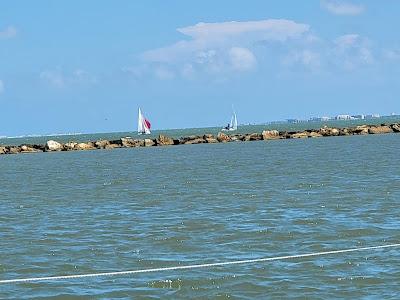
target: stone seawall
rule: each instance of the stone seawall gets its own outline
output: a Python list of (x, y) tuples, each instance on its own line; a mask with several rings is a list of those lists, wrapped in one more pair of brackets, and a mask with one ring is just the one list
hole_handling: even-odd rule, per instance
[(0, 155), (5, 154), (31, 153), (44, 152), (89, 150), (122, 148), (164, 146), (209, 143), (219, 143), (283, 139), (309, 138), (313, 138), (335, 136), (363, 135), (372, 134), (400, 133), (400, 123), (392, 123), (394, 124), (366, 125), (341, 128), (325, 127), (318, 129), (287, 132), (288, 131), (265, 130), (261, 133), (250, 133), (246, 134), (226, 133), (221, 132), (216, 136), (211, 134), (207, 134), (200, 136), (188, 136), (177, 139), (175, 139), (162, 135), (155, 139), (134, 139), (129, 137), (121, 138), (117, 140), (102, 140), (86, 142), (73, 142), (61, 143), (51, 140), (47, 141), (46, 144), (23, 144), (19, 146), (0, 146)]

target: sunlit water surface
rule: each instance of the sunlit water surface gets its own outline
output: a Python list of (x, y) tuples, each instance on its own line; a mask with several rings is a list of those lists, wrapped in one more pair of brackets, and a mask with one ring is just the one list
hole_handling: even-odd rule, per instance
[[(277, 256), (395, 243), (400, 242), (400, 161), (399, 157), (400, 135), (385, 135), (340, 137), (298, 140), (286, 140), (220, 144), (186, 145), (181, 146), (11, 155), (0, 155), (0, 280), (5, 279), (129, 270)], [(108, 277), (0, 285), (0, 298), (66, 298), (73, 296), (102, 299), (117, 298), (173, 299), (178, 298), (257, 299), (264, 298), (340, 298), (397, 299), (400, 295), (400, 249), (387, 249), (253, 264)]]

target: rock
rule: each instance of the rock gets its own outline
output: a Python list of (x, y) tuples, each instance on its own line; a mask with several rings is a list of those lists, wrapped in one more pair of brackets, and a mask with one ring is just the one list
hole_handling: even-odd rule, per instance
[(53, 140), (50, 140), (46, 142), (45, 149), (47, 151), (62, 151), (63, 149), (63, 145), (60, 143)]
[(380, 134), (389, 133), (393, 133), (393, 131), (391, 127), (385, 125), (383, 126), (372, 126), (368, 129), (368, 133), (371, 134)]
[(400, 124), (396, 123), (395, 123), (390, 126), (394, 132), (400, 132)]
[(75, 145), (75, 149), (78, 150), (92, 150), (97, 149), (94, 146), (94, 144), (90, 142), (89, 143), (85, 143), (81, 142), (83, 143), (79, 143)]
[(0, 155), (5, 154), (7, 154), (8, 153), (8, 149), (6, 147), (2, 146), (0, 146)]
[(179, 144), (195, 144), (206, 143), (206, 141), (203, 137), (199, 136), (194, 136), (194, 135), (192, 136), (184, 137), (179, 140)]
[(350, 130), (347, 128), (343, 128), (339, 130), (339, 135), (342, 136), (347, 136), (351, 134), (352, 133), (351, 130)]
[(312, 131), (308, 133), (308, 137), (313, 138), (321, 137), (323, 136), (319, 133), (314, 131)]
[(256, 133), (252, 133), (250, 134), (245, 134), (242, 140), (245, 141), (253, 141), (262, 140), (263, 138), (262, 134)]
[(206, 143), (218, 143), (218, 140), (211, 134), (206, 134), (203, 136), (203, 140), (204, 139)]
[(133, 139), (130, 137), (124, 137), (126, 138), (121, 138), (119, 144), (123, 147), (128, 147), (126, 148), (133, 147), (137, 147), (141, 146), (141, 142), (142, 141)]
[(144, 139), (144, 146), (147, 147), (154, 146), (155, 144), (155, 142), (151, 139)]
[(183, 144), (199, 144), (207, 142), (202, 138), (200, 137), (198, 138), (192, 139), (184, 141)]
[(263, 140), (278, 139), (280, 138), (279, 133), (279, 131), (275, 130), (264, 130), (262, 133)]
[(356, 126), (356, 127), (351, 129), (351, 130), (353, 133), (354, 134), (361, 135), (365, 135), (369, 133), (369, 126), (365, 125), (360, 125), (362, 126)]
[(291, 138), (291, 134), (285, 131), (283, 131), (278, 134), (281, 136), (279, 137), (283, 139), (287, 139)]
[(231, 139), (227, 134), (220, 132), (219, 132), (217, 136), (217, 141), (220, 142), (224, 143), (225, 142), (230, 142), (231, 140)]
[(94, 143), (94, 144), (96, 148), (101, 149), (105, 149), (107, 145), (110, 145), (110, 142), (107, 140), (99, 140)]
[(308, 132), (298, 132), (291, 134), (291, 138), (308, 138), (309, 134)]
[(76, 142), (68, 142), (64, 144), (64, 150), (68, 151), (77, 150), (76, 147), (78, 143)]
[(335, 128), (332, 128), (325, 126), (319, 130), (319, 133), (324, 136), (338, 136), (340, 132), (339, 133), (339, 129)]
[(21, 153), (29, 153), (42, 152), (38, 149), (36, 149), (30, 145), (23, 145), (19, 146), (21, 147)]
[(21, 148), (17, 146), (9, 146), (8, 149), (8, 154), (16, 154), (21, 152)]
[(119, 144), (115, 144), (109, 143), (111, 144), (106, 144), (104, 147), (104, 149), (108, 149), (106, 150), (111, 149), (119, 148), (120, 146)]
[(159, 146), (174, 145), (174, 140), (171, 138), (160, 134), (158, 138), (156, 140), (156, 145)]

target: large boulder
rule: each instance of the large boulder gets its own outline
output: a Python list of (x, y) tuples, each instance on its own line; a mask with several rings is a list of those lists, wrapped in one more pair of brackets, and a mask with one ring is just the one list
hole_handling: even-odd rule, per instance
[(189, 136), (181, 138), (179, 141), (180, 144), (195, 144), (206, 143), (206, 141), (202, 136), (198, 136), (192, 135), (194, 136)]
[(118, 144), (109, 143), (111, 144), (106, 144), (104, 147), (104, 149), (108, 149), (106, 150), (118, 148), (121, 146)]
[(143, 145), (146, 147), (154, 146), (155, 144), (154, 140), (150, 139), (144, 139), (143, 141)]
[(280, 138), (279, 133), (279, 131), (275, 130), (264, 130), (262, 133), (263, 140), (278, 139)]
[(8, 153), (8, 149), (6, 147), (2, 146), (0, 146), (0, 155), (5, 154), (7, 154)]
[(389, 133), (393, 133), (393, 131), (391, 127), (385, 125), (383, 126), (371, 126), (368, 130), (369, 134), (380, 134)]
[(322, 137), (322, 135), (318, 132), (312, 131), (308, 133), (308, 137), (313, 138)]
[(218, 140), (211, 134), (206, 134), (203, 136), (203, 140), (204, 139), (206, 143), (218, 143)]
[(126, 138), (121, 138), (119, 143), (117, 144), (121, 144), (122, 147), (128, 147), (126, 148), (133, 147), (139, 147), (141, 145), (141, 141), (140, 140), (136, 140), (130, 137), (124, 137)]
[(400, 132), (400, 124), (396, 123), (392, 124), (390, 125), (392, 126), (390, 126), (394, 132)]
[(160, 134), (158, 138), (156, 140), (156, 145), (159, 146), (174, 145), (174, 140), (171, 138), (167, 136), (163, 135)]
[(94, 143), (94, 144), (96, 148), (101, 149), (105, 149), (107, 145), (110, 145), (110, 142), (107, 140), (99, 140)]
[(369, 133), (369, 126), (367, 125), (358, 125), (360, 126), (356, 126), (356, 127), (351, 129), (351, 130), (353, 133), (354, 134), (361, 135), (365, 135)]
[(31, 145), (21, 145), (20, 147), (21, 149), (21, 153), (30, 153), (41, 152), (41, 150), (35, 148)]
[(76, 147), (78, 143), (76, 142), (68, 142), (64, 144), (64, 150), (68, 151), (77, 150)]
[(325, 126), (319, 130), (319, 133), (324, 136), (338, 136), (340, 132), (339, 129), (335, 128), (332, 128)]
[(339, 130), (339, 135), (344, 136), (346, 136), (351, 135), (352, 131), (348, 128), (343, 128)]
[(82, 142), (75, 145), (75, 147), (76, 150), (92, 150), (97, 149), (94, 146), (94, 144), (90, 142), (88, 143), (84, 143)]
[(308, 138), (309, 134), (310, 133), (303, 131), (305, 132), (296, 132), (292, 134), (291, 133), (291, 138)]
[(21, 147), (17, 146), (9, 146), (8, 149), (8, 154), (16, 154), (21, 152)]
[(62, 151), (64, 147), (63, 146), (62, 144), (53, 140), (49, 140), (48, 142), (47, 140), (45, 147), (45, 151)]
[(217, 141), (220, 142), (224, 143), (225, 142), (230, 142), (231, 140), (231, 139), (227, 134), (220, 132), (219, 132), (217, 136)]
[(263, 139), (263, 135), (260, 133), (252, 133), (250, 134), (245, 134), (242, 140), (245, 141), (256, 141), (261, 140)]

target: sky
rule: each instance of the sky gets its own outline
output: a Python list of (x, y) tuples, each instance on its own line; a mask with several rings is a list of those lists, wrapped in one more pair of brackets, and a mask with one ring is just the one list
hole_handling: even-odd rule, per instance
[(155, 129), (223, 126), (229, 121), (233, 105), (240, 123), (259, 123), (290, 118), (305, 119), (316, 116), (333, 116), (339, 114), (378, 113), (382, 115), (400, 112), (400, 19), (400, 1), (320, 0), (297, 1), (289, 0), (214, 1), (152, 0), (147, 1), (111, 0), (25, 1), (0, 1), (0, 136), (84, 132), (135, 131), (137, 124), (137, 110), (140, 106)]

